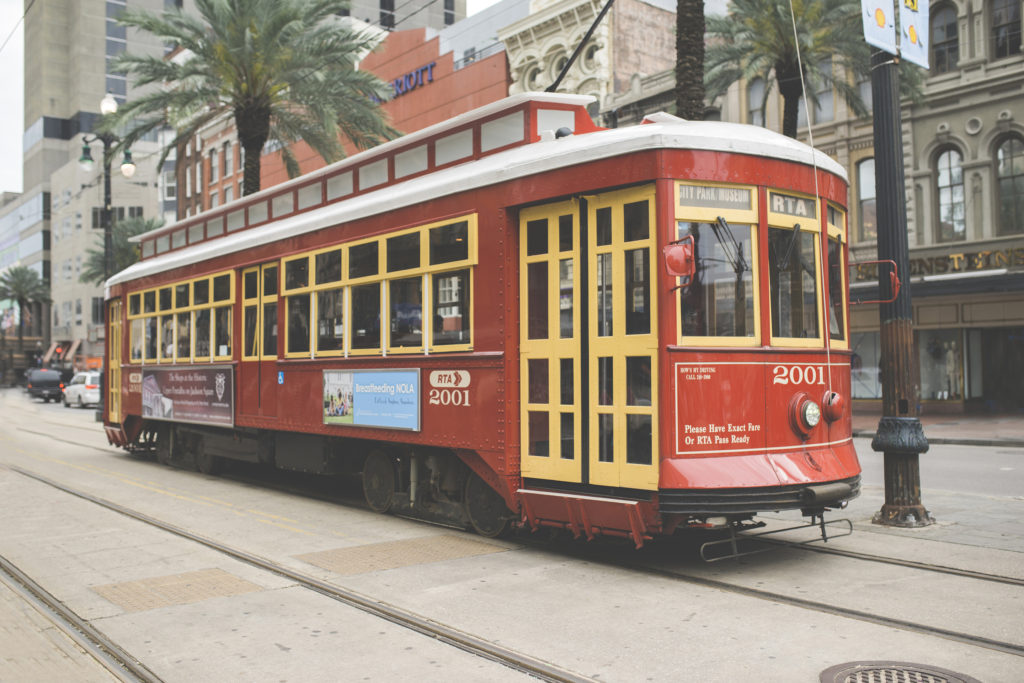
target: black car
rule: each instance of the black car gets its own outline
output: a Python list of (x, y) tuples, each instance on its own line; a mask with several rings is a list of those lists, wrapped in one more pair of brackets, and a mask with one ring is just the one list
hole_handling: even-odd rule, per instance
[(41, 398), (44, 402), (60, 400), (63, 395), (64, 383), (59, 371), (47, 369), (34, 369), (29, 372), (27, 382), (27, 392), (34, 398)]

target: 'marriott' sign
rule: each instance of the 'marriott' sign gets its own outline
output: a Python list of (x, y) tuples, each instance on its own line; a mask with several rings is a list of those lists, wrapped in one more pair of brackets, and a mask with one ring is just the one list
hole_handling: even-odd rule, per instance
[(433, 72), (436, 62), (425, 65), (393, 80), (392, 83), (395, 98), (433, 81)]

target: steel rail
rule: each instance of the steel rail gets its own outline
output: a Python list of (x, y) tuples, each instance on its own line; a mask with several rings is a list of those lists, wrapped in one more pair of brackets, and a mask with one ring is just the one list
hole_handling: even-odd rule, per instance
[(74, 612), (3, 556), (0, 556), (0, 580), (44, 615), (59, 629), (117, 678), (128, 683), (160, 683), (162, 679), (104, 634)]
[(247, 564), (290, 580), (301, 586), (395, 624), (440, 641), (482, 658), (497, 662), (517, 671), (554, 683), (597, 683), (594, 679), (566, 670), (549, 663), (499, 645), (444, 624), (290, 569), (258, 556), (199, 535), (185, 529), (91, 494), (70, 487), (14, 465), (7, 465), (9, 470), (76, 497), (140, 522), (202, 545)]
[(762, 542), (779, 546), (806, 550), (819, 553), (836, 555), (871, 562), (904, 567), (950, 575), (1017, 586), (1024, 586), (1024, 578), (1000, 575), (940, 565), (865, 553), (832, 547), (818, 546), (803, 542), (791, 541), (779, 539), (756, 539)]

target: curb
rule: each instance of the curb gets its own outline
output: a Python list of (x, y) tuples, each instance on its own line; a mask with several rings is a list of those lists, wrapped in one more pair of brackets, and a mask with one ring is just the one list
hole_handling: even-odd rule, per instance
[[(1024, 439), (1010, 438), (988, 439), (966, 438), (930, 437), (927, 434), (927, 430), (925, 430), (925, 436), (928, 443), (938, 445), (957, 445), (991, 447), (1007, 447), (1024, 448)], [(875, 434), (875, 430), (854, 430), (851, 435), (855, 438), (874, 438)]]

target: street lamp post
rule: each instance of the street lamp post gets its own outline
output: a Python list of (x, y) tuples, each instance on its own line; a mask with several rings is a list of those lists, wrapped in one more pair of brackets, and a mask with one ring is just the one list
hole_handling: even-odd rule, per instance
[[(103, 145), (103, 182), (104, 202), (101, 214), (101, 225), (104, 235), (104, 275), (107, 280), (113, 273), (113, 248), (112, 237), (113, 211), (111, 195), (111, 183), (112, 147), (120, 141), (120, 137), (108, 132), (102, 132), (83, 138), (82, 154), (79, 160), (81, 167), (87, 171), (91, 171), (94, 165), (90, 145), (98, 140)], [(129, 150), (125, 150), (120, 169), (123, 176), (130, 179), (134, 174), (136, 169)], [(101, 114), (107, 115), (117, 112), (117, 102), (111, 94), (107, 93), (100, 103)]]
[[(94, 165), (90, 145), (98, 140), (103, 145), (103, 207), (101, 213), (101, 227), (103, 231), (104, 278), (109, 279), (114, 271), (112, 230), (113, 222), (113, 212), (111, 192), (112, 147), (121, 141), (118, 136), (109, 132), (101, 132), (83, 138), (82, 154), (79, 160), (80, 166), (86, 171), (91, 171)], [(99, 407), (96, 412), (96, 421), (102, 421), (105, 410), (106, 376), (107, 367), (101, 375)], [(120, 168), (122, 175), (130, 179), (135, 173), (136, 167), (132, 160), (131, 152), (126, 149)], [(107, 93), (100, 103), (101, 114), (105, 116), (115, 113), (117, 109), (117, 102), (111, 93)], [(106, 310), (104, 306), (104, 325), (108, 322), (106, 318)]]

